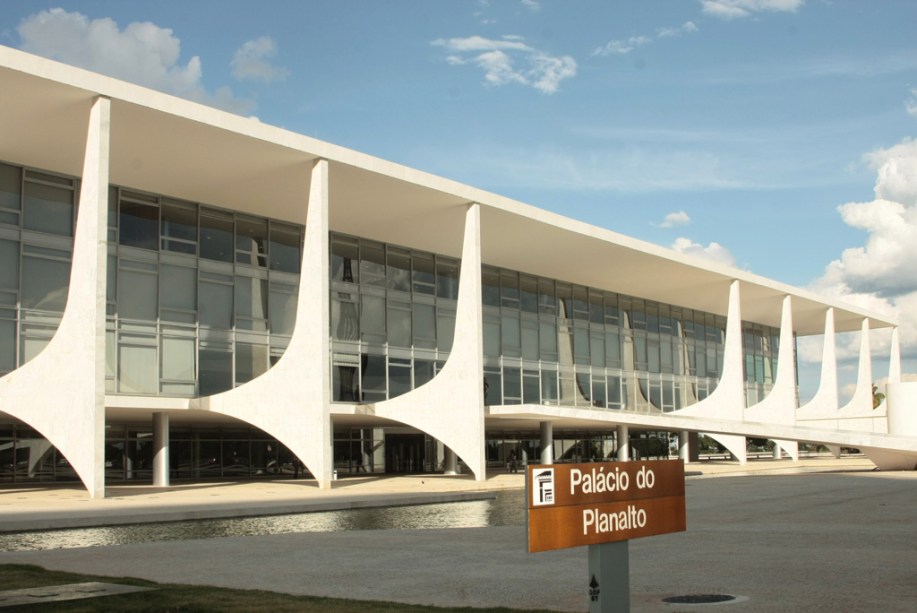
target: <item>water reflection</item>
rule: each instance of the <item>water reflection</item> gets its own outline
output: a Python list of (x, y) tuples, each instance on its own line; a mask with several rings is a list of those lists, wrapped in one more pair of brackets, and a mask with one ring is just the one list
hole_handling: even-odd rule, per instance
[(260, 517), (204, 520), (17, 533), (0, 534), (0, 551), (17, 551), (116, 545), (158, 541), (185, 540), (292, 533), (388, 529), (417, 529), (452, 528), (525, 525), (524, 493), (520, 490), (496, 492), (496, 499), (490, 500), (369, 509), (360, 509)]

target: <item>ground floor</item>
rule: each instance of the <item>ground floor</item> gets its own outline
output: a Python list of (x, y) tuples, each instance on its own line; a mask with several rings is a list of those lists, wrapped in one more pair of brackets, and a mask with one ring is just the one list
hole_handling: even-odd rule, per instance
[[(313, 476), (286, 446), (259, 429), (246, 425), (189, 424), (173, 423), (168, 430), (168, 469), (170, 482), (193, 482), (223, 479), (307, 478)], [(335, 475), (384, 474), (431, 474), (447, 471), (447, 449), (440, 441), (418, 430), (403, 426), (347, 427), (333, 428), (333, 460)], [(36, 430), (20, 422), (0, 423), (0, 485), (76, 481), (80, 480), (65, 456)], [(106, 424), (104, 450), (106, 484), (151, 482), (154, 478), (155, 426), (120, 423)], [(551, 439), (553, 458), (556, 462), (608, 461), (617, 459), (620, 447), (618, 429), (612, 427), (606, 430), (554, 430)], [(517, 469), (540, 460), (544, 444), (538, 432), (493, 429), (486, 432), (485, 456), (488, 469)], [(678, 456), (678, 433), (647, 430), (631, 430), (627, 432), (629, 457), (665, 458)], [(699, 438), (698, 451), (721, 450), (711, 442)], [(465, 469), (459, 460), (454, 471), (460, 473)]]

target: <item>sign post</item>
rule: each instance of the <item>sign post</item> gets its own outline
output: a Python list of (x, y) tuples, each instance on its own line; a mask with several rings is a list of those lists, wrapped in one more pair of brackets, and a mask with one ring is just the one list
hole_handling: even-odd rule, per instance
[(684, 463), (680, 460), (659, 461), (540, 465), (530, 465), (527, 472), (528, 510), (528, 551), (535, 552), (589, 545), (589, 591), (591, 612), (615, 613), (629, 611), (629, 539), (686, 530), (684, 483)]

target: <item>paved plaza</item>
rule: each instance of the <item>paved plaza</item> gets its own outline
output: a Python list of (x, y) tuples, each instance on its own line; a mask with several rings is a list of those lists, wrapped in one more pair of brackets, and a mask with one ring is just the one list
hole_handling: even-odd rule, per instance
[[(690, 465), (687, 483), (687, 532), (630, 541), (632, 611), (697, 611), (716, 606), (718, 611), (917, 611), (917, 473), (883, 473), (871, 470), (867, 461), (851, 459), (790, 462), (757, 462), (744, 467), (729, 463)], [(53, 550), (0, 553), (0, 563), (32, 563), (51, 569), (112, 576), (132, 576), (163, 582), (203, 584), (323, 596), (452, 606), (538, 608), (562, 611), (587, 611), (587, 561), (585, 548), (527, 554), (524, 526), (483, 528), (355, 531), (223, 538)], [(460, 491), (479, 493), (495, 488), (522, 486), (521, 476), (500, 474), (481, 484), (469, 480), (421, 477), (340, 481), (329, 496), (312, 488), (311, 499), (376, 497), (380, 500)], [(54, 512), (99, 505), (131, 510), (157, 503), (196, 509), (209, 496), (217, 507), (241, 506), (243, 493), (265, 495), (259, 488), (281, 489), (278, 484), (255, 483), (184, 492), (141, 492), (103, 501), (74, 500), (60, 503)], [(0, 522), (22, 512), (51, 490), (40, 493), (0, 490)], [(669, 605), (662, 598), (689, 594), (727, 594), (741, 597), (731, 603), (716, 605)], [(274, 499), (290, 505), (291, 495), (276, 495)]]

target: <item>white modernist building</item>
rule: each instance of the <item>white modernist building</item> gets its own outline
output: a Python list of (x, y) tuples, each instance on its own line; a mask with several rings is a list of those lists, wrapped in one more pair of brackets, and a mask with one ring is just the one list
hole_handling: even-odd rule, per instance
[[(160, 486), (173, 479), (310, 473), (327, 488), (334, 472), (469, 471), (478, 478), (513, 454), (521, 460), (626, 459), (636, 450), (651, 451), (633, 432), (677, 432), (685, 456), (693, 433), (706, 432), (743, 462), (748, 438), (766, 438), (795, 459), (799, 441), (861, 449), (881, 467), (913, 469), (917, 460), (917, 384), (901, 383), (896, 328), (889, 318), (742, 271), (694, 259), (515, 201), (258, 122), (0, 46), (0, 349), (0, 483), (79, 478), (94, 496), (103, 496), (106, 482), (148, 478)], [(812, 402), (797, 406), (796, 337), (823, 334), (825, 339), (821, 386)], [(845, 406), (838, 405), (835, 333), (862, 331), (858, 390)], [(890, 383), (884, 403), (874, 410), (869, 337), (881, 328), (891, 329)]]

